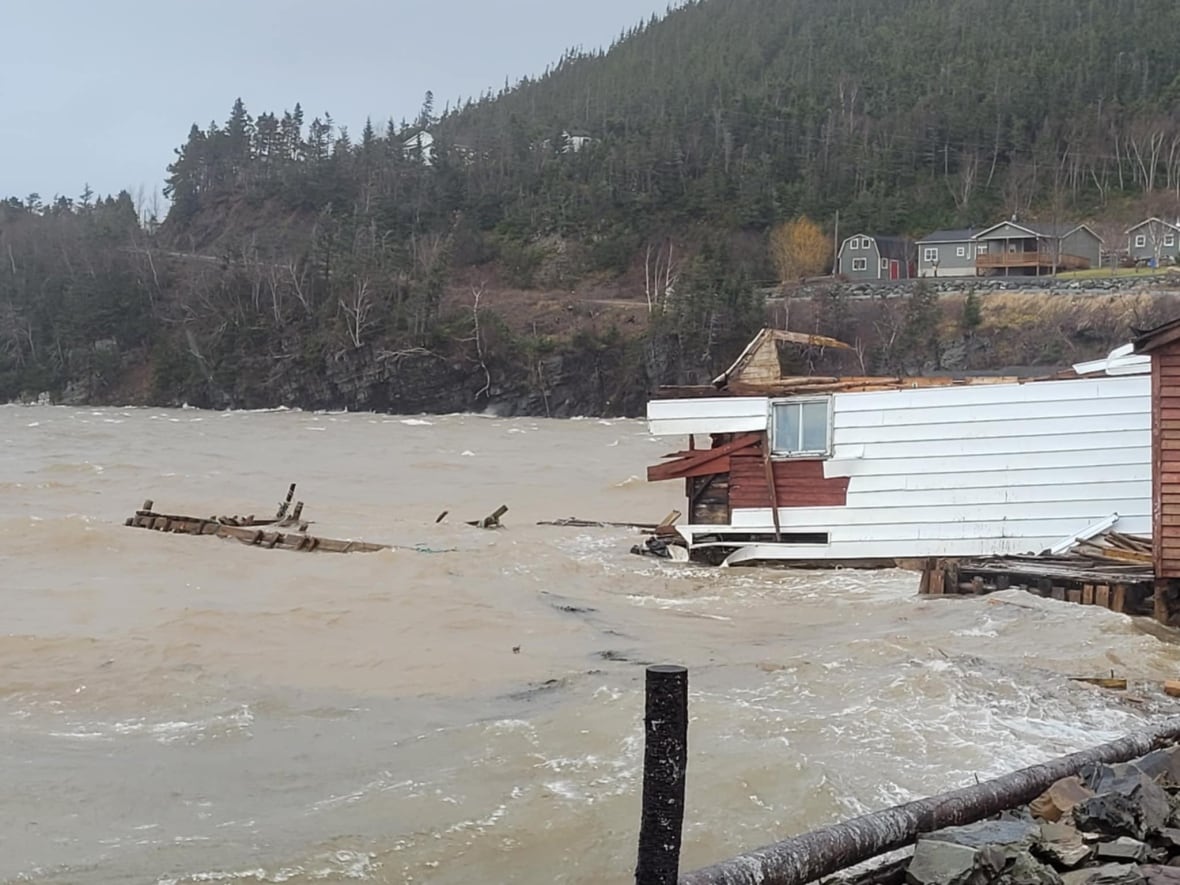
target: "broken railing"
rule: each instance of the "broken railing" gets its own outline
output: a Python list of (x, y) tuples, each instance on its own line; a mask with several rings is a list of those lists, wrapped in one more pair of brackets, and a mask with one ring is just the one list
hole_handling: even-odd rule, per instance
[[(650, 667), (647, 672), (644, 765), (641, 826), (635, 885), (769, 885), (805, 885), (914, 844), (919, 836), (946, 828), (975, 823), (1034, 800), (1059, 780), (1075, 775), (1090, 765), (1126, 762), (1180, 739), (1180, 718), (1172, 718), (1114, 741), (957, 790), (876, 812), (799, 835), (677, 877), (678, 873), (687, 757), (687, 671), (679, 667)], [(905, 860), (882, 866), (861, 880), (879, 883), (903, 881)]]

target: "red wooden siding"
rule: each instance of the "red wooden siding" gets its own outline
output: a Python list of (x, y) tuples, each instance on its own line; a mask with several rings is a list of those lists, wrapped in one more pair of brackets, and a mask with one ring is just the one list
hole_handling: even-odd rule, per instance
[(1180, 341), (1160, 347), (1152, 356), (1153, 422), (1153, 535), (1158, 578), (1180, 578)]
[[(848, 477), (824, 478), (822, 460), (789, 459), (772, 461), (778, 507), (845, 506), (849, 481)], [(763, 456), (742, 454), (730, 456), (730, 471), (729, 503), (731, 508), (764, 508), (772, 506)]]

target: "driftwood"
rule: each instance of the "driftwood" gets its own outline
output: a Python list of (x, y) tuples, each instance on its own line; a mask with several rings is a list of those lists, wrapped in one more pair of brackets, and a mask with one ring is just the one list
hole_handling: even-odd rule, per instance
[(1164, 744), (1180, 738), (1180, 719), (1170, 719), (1154, 728), (1136, 732), (1121, 739), (1028, 768), (989, 781), (867, 815), (778, 842), (680, 877), (680, 885), (804, 885), (914, 842), (919, 835), (946, 827), (972, 823), (1031, 801), (1059, 779), (1073, 775), (1089, 764), (1122, 762), (1137, 758)]
[[(296, 485), (291, 483), (284, 501), (280, 503), (274, 519), (258, 519), (253, 516), (216, 516), (205, 518), (184, 515), (156, 513), (153, 500), (146, 500), (141, 509), (125, 521), (126, 526), (170, 533), (200, 536), (211, 535), (269, 549), (282, 549), (295, 551), (348, 553), (355, 552), (374, 552), (394, 549), (421, 552), (451, 552), (420, 547), (407, 548), (369, 542), (318, 537), (307, 534), (308, 522), (302, 520), (303, 501), (296, 501), (292, 509)], [(294, 529), (286, 532), (276, 530), (282, 528)]]
[(540, 521), (536, 524), (543, 526), (596, 528), (632, 528), (646, 533), (665, 534), (674, 534), (673, 525), (682, 514), (678, 511), (672, 511), (660, 523), (648, 523), (592, 520), (571, 517), (554, 520)]
[(328, 552), (335, 553), (374, 552), (393, 549), (391, 545), (380, 544), (358, 541), (323, 538), (297, 532), (285, 533), (240, 527), (220, 526), (215, 534), (219, 537), (232, 538), (251, 546), (260, 546), (269, 549), (282, 549), (303, 552)]
[(307, 523), (298, 523), (298, 530), (291, 532), (268, 531), (273, 521), (249, 523), (240, 525), (226, 522), (223, 518), (207, 519), (139, 512), (124, 523), (128, 526), (176, 534), (208, 535), (237, 540), (248, 545), (308, 552), (373, 552), (395, 548), (390, 545), (319, 537), (306, 534)]
[(488, 529), (501, 527), (500, 519), (509, 509), (506, 505), (502, 505), (494, 511), (494, 512), (480, 520), (468, 521), (467, 524), (476, 527)]

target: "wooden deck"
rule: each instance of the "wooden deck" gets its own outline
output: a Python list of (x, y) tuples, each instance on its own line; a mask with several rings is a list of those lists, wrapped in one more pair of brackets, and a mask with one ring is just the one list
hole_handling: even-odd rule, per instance
[(1056, 255), (1047, 251), (1019, 251), (1017, 252), (992, 252), (976, 255), (976, 270), (989, 270), (1019, 268), (1042, 268), (1049, 271), (1087, 270), (1091, 265), (1088, 259), (1078, 256), (1067, 254)]

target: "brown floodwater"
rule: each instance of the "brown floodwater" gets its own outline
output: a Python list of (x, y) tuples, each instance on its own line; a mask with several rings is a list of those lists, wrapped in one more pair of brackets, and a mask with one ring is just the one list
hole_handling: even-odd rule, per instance
[[(678, 662), (690, 667), (691, 725), (684, 863), (692, 867), (855, 813), (965, 784), (1118, 735), (1145, 719), (1146, 708), (1061, 677), (1073, 674), (1171, 678), (1180, 664), (1177, 645), (1123, 615), (1010, 593), (958, 600), (920, 600), (913, 573), (702, 568), (630, 555), (640, 536), (626, 530), (536, 526), (560, 517), (655, 521), (682, 503), (680, 483), (646, 484), (643, 470), (676, 444), (651, 438), (642, 422), (177, 410), (6, 406), (0, 412), (0, 881), (70, 883), (191, 882), (586, 883), (627, 882), (635, 860), (645, 663)], [(123, 521), (148, 497), (165, 513), (269, 515), (294, 480), (315, 533), (392, 543), (401, 549), (375, 554), (300, 554), (124, 528)], [(465, 526), (502, 503), (510, 507), (499, 532)]]

